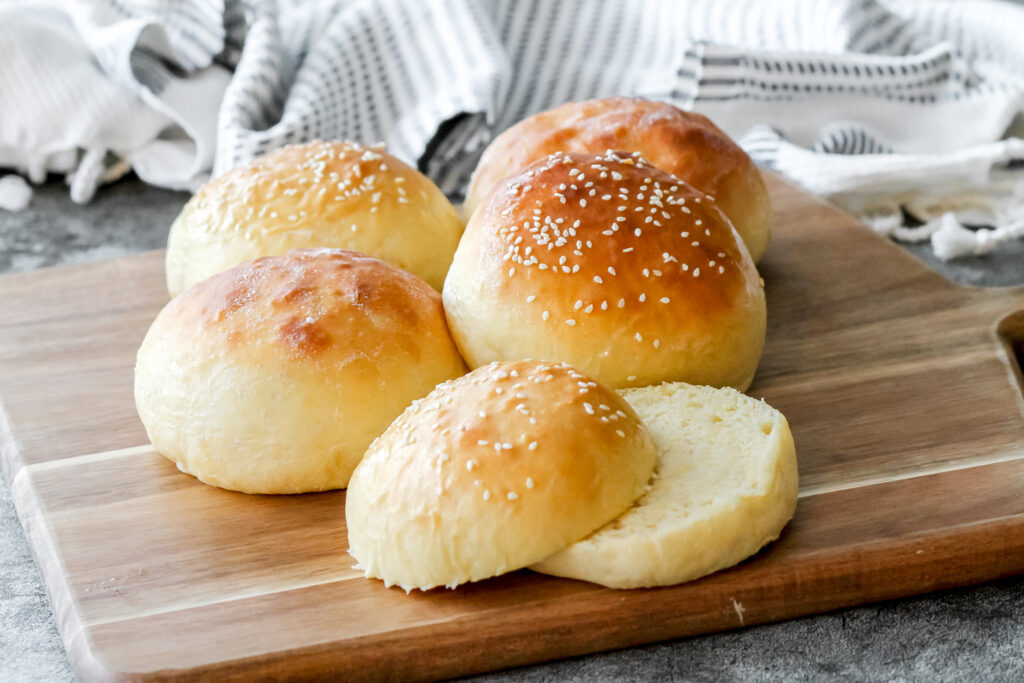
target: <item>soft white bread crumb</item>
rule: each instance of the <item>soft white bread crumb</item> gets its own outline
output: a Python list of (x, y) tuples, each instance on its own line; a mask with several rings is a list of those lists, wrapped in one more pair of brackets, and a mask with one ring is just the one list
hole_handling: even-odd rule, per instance
[(674, 383), (620, 391), (647, 426), (660, 452), (653, 487), (624, 514), (581, 541), (531, 567), (536, 571), (594, 582), (613, 588), (630, 588), (669, 585), (685, 582), (736, 564), (776, 538), (795, 511), (798, 487), (797, 465), (792, 435), (784, 416), (770, 406), (733, 390)]

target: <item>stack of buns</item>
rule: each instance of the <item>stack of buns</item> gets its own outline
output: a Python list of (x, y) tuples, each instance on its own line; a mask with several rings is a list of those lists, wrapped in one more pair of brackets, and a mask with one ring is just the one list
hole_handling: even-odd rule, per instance
[(499, 136), (485, 152), (471, 183), (465, 231), (452, 205), (427, 178), (379, 149), (346, 142), (290, 146), (212, 181), (189, 202), (171, 230), (167, 255), (168, 288), (174, 298), (155, 320), (138, 353), (135, 391), (138, 410), (155, 448), (183, 470), (212, 485), (253, 493), (295, 493), (347, 487), (346, 514), (350, 552), (366, 575), (409, 590), (458, 585), (523, 568), (624, 588), (679, 583), (737, 563), (777, 537), (795, 509), (797, 469), (792, 437), (781, 413), (740, 393), (751, 384), (763, 349), (766, 313), (764, 291), (755, 264), (768, 240), (771, 211), (761, 176), (745, 154), (705, 118), (647, 100), (614, 98), (567, 105), (526, 120)]

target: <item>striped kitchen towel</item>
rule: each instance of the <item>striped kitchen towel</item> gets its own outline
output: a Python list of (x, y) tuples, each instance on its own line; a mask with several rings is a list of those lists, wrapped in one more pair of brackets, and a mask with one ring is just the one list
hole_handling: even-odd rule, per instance
[[(152, 9), (167, 3), (93, 0), (110, 11), (164, 25), (167, 38), (107, 61), (121, 65), (120, 78), (149, 97), (173, 91), (173, 108), (194, 117), (218, 107), (214, 175), (281, 145), (319, 137), (386, 142), (391, 152), (420, 166), (453, 198), (459, 198), (484, 147), (498, 133), (523, 117), (567, 101), (621, 94), (664, 100), (708, 115), (744, 146), (757, 162), (857, 213), (876, 229), (903, 240), (930, 239), (940, 258), (983, 252), (1024, 234), (1024, 144), (1012, 126), (1024, 107), (1024, 5), (986, 0), (324, 0), (302, 2), (187, 0), (173, 3), (174, 11)], [(204, 92), (185, 97), (189, 83), (210, 68), (235, 69), (221, 101)], [(195, 140), (186, 125), (183, 133), (175, 142)]]

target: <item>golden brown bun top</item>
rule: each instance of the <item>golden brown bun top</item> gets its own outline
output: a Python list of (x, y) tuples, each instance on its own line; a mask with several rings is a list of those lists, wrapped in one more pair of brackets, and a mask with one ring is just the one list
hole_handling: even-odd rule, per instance
[[(369, 347), (379, 355), (402, 353), (417, 356), (432, 346), (423, 344), (423, 335), (448, 340), (439, 293), (417, 277), (381, 261), (352, 251), (331, 249), (299, 249), (280, 257), (266, 257), (251, 261), (217, 275), (189, 289), (171, 301), (157, 320), (166, 329), (189, 330), (198, 335), (193, 343), (208, 345), (213, 354), (240, 351), (286, 357), (302, 362), (361, 363), (374, 360), (367, 355)], [(381, 344), (353, 343), (351, 336), (379, 338)]]
[(633, 97), (613, 97), (571, 103), (537, 114), (518, 123), (499, 135), (484, 152), (470, 185), (466, 202), (467, 216), (471, 214), (487, 194), (504, 178), (553, 153), (602, 153), (609, 149), (637, 152), (654, 166), (680, 178), (701, 191), (714, 197), (745, 240), (754, 260), (758, 260), (767, 243), (772, 214), (767, 192), (759, 172), (747, 154), (706, 117), (696, 113), (683, 111), (670, 104)]
[(345, 505), (351, 552), (367, 575), (408, 589), (459, 585), (517, 569), (549, 556), (623, 513), (643, 492), (654, 469), (657, 452), (645, 426), (622, 397), (563, 363), (516, 361), (489, 365), (436, 387), (427, 397), (415, 402), (372, 444), (352, 477)]
[(439, 290), (463, 228), (451, 203), (426, 176), (384, 151), (382, 146), (366, 147), (352, 142), (318, 141), (276, 149), (205, 184), (186, 205), (170, 230), (167, 263), (168, 289), (173, 296), (205, 278), (256, 257), (280, 255), (296, 248), (331, 247), (353, 249), (414, 273)]
[(583, 328), (600, 321), (601, 331), (619, 330), (649, 338), (673, 327), (672, 320), (690, 329), (707, 328), (708, 339), (715, 339), (721, 320), (732, 315), (733, 302), (741, 299), (740, 291), (748, 287), (752, 298), (760, 298), (759, 279), (745, 247), (722, 212), (707, 196), (634, 155), (612, 152), (599, 156), (584, 154), (554, 155), (505, 180), (472, 217), (463, 240), (478, 241), (483, 260), (473, 276), (480, 280), (469, 287), (497, 288), (505, 301), (530, 304), (550, 311), (551, 325)]
[[(454, 380), (439, 384), (427, 398), (414, 402), (366, 453), (375, 465), (400, 455), (409, 461), (389, 463), (382, 470), (395, 477), (394, 487), (385, 487), (402, 498), (403, 487), (418, 490), (429, 482), (440, 482), (444, 500), (455, 505), (460, 495), (468, 495), (503, 509), (530, 495), (547, 496), (559, 489), (594, 505), (599, 504), (606, 465), (600, 457), (579, 457), (579, 452), (603, 452), (632, 464), (621, 468), (632, 492), (646, 483), (656, 453), (646, 429), (629, 404), (618, 394), (563, 363), (524, 360), (489, 364)], [(585, 516), (581, 511), (562, 510), (566, 517)], [(408, 501), (418, 500), (412, 495), (403, 497)]]
[[(333, 220), (341, 220), (345, 214), (359, 212), (380, 202), (385, 194), (412, 199), (412, 190), (405, 184), (419, 179), (421, 173), (384, 151), (382, 144), (368, 147), (349, 141), (317, 141), (309, 143), (289, 145), (269, 152), (247, 164), (233, 168), (200, 188), (191, 202), (198, 209), (211, 208), (229, 212), (232, 223), (243, 225), (254, 217), (277, 220), (286, 227), (309, 214), (324, 213)], [(328, 211), (321, 205), (330, 202)]]

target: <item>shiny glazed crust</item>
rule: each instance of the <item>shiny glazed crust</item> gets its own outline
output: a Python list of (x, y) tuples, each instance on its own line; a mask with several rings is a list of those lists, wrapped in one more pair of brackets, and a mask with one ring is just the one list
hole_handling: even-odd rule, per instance
[(564, 361), (614, 388), (677, 381), (745, 389), (750, 384), (761, 355), (765, 330), (765, 298), (758, 273), (739, 237), (713, 201), (681, 181), (634, 156), (612, 153), (599, 156), (582, 154), (554, 155), (505, 180), (473, 215), (457, 251), (442, 295), (453, 336), (471, 368), (497, 360), (535, 358)]
[(345, 501), (350, 550), (367, 576), (408, 590), (448, 586), (484, 579), (531, 564), (573, 543), (617, 516), (644, 492), (655, 464), (655, 450), (649, 434), (627, 403), (613, 392), (563, 364), (522, 361), (489, 365), (438, 387), (425, 398), (414, 403), (375, 441), (354, 473)]
[(204, 281), (173, 299), (155, 319), (138, 352), (135, 382), (136, 405), (154, 447), (184, 470), (209, 484), (251, 493), (295, 493), (344, 487), (367, 446), (413, 400), (427, 394), (439, 382), (459, 376), (466, 370), (446, 327), (439, 294), (418, 278), (377, 260), (344, 250), (310, 249), (249, 262)]
[(183, 209), (170, 230), (166, 260), (167, 284), (172, 296), (217, 273), (256, 257), (280, 255), (297, 248), (326, 247), (351, 249), (385, 261), (415, 274), (439, 291), (463, 228), (451, 203), (428, 178), (378, 147), (370, 148), (349, 142), (315, 142), (278, 149), (244, 166), (238, 167), (204, 185)]
[(708, 119), (700, 114), (683, 111), (670, 104), (638, 98), (613, 97), (571, 103), (537, 114), (518, 123), (499, 135), (484, 152), (472, 179), (465, 205), (467, 217), (504, 178), (555, 152), (600, 154), (610, 149), (637, 152), (654, 166), (676, 176), (714, 198), (740, 234), (755, 262), (760, 259), (770, 238), (772, 211), (767, 191), (759, 171), (746, 153)]

